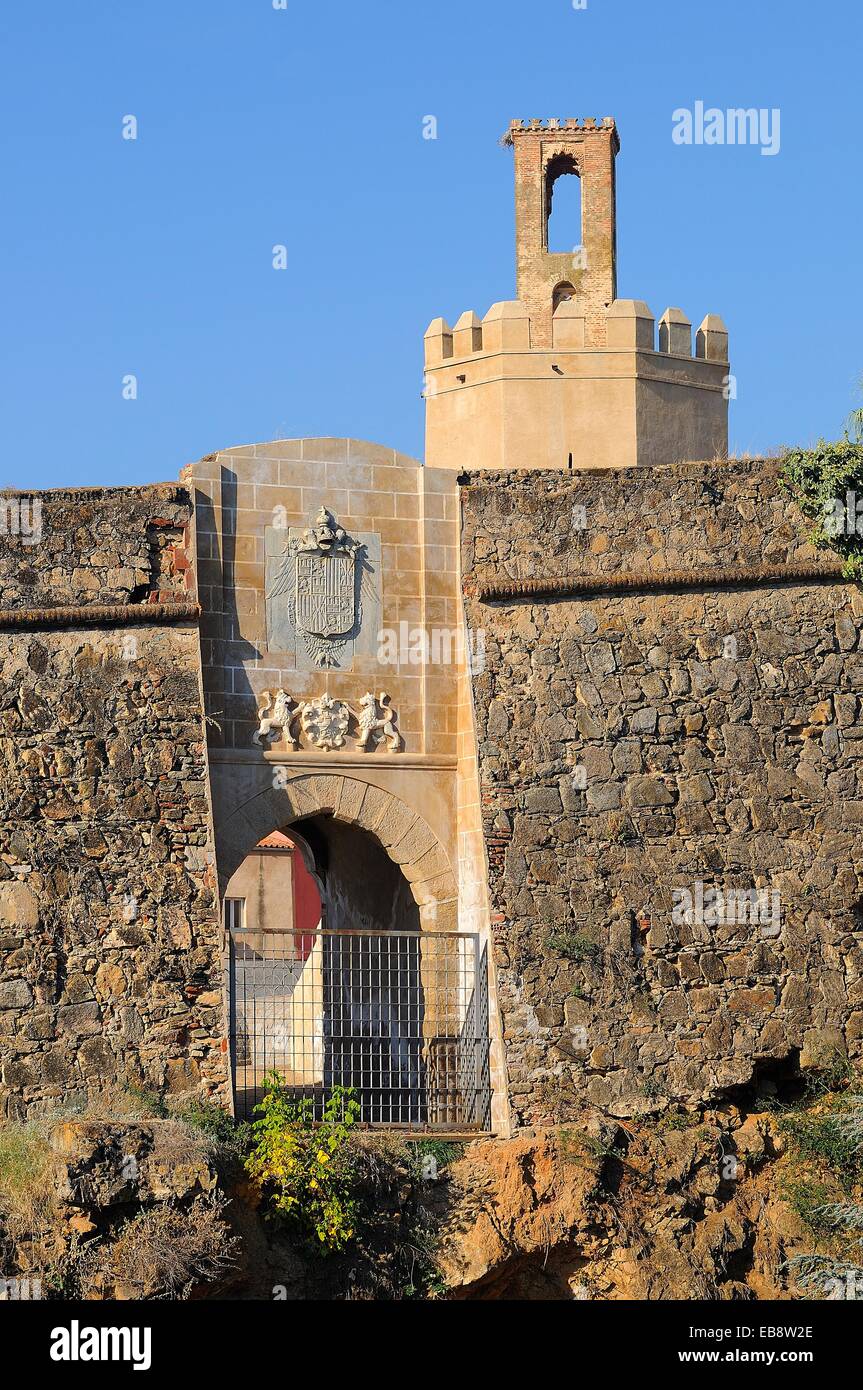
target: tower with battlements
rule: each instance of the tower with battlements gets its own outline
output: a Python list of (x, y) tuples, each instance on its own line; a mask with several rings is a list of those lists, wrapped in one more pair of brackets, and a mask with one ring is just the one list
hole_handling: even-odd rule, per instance
[[(727, 455), (727, 413), (730, 385), (727, 330), (718, 315), (707, 314), (693, 339), (691, 322), (680, 308), (668, 307), (657, 324), (645, 301), (617, 298), (615, 164), (620, 142), (613, 119), (513, 122), (503, 140), (513, 149), (515, 166), (516, 299), (495, 303), (481, 320), (473, 310), (463, 313), (452, 329), (444, 318), (434, 319), (425, 336), (426, 464), (459, 470), (628, 467), (713, 459)], [(556, 185), (562, 176), (575, 174), (581, 182), (582, 236), (569, 252), (549, 250), (549, 220)]]

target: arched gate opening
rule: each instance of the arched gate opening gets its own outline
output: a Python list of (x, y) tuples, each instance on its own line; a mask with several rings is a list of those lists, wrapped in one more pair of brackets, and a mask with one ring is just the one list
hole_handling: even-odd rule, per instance
[(490, 1100), (487, 962), (477, 935), (437, 929), (426, 897), (404, 871), (411, 870), (362, 823), (341, 820), (328, 808), (298, 818), (263, 837), (233, 871), (224, 895), (230, 959), (229, 984), (230, 1037), (236, 1113), (249, 1118), (262, 1095), (265, 1076), (275, 1073), (293, 1097), (307, 1100), (318, 1117), (337, 1087), (359, 1102), (361, 1124), (419, 1130), (475, 1131), (490, 1127)]

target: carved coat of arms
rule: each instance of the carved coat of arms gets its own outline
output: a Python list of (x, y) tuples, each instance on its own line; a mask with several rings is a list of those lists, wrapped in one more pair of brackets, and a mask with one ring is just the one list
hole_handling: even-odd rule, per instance
[(282, 595), (286, 596), (294, 625), (315, 665), (324, 667), (336, 666), (349, 639), (354, 636), (361, 620), (363, 543), (349, 537), (327, 509), (321, 506), (313, 525), (293, 537), (267, 591), (268, 603)]
[(303, 702), (300, 711), (300, 719), (303, 732), (315, 746), (325, 751), (343, 747), (345, 743), (349, 724), (350, 711), (344, 703), (325, 694), (313, 700)]
[(397, 714), (386, 691), (377, 696), (368, 690), (360, 700), (358, 710), (326, 693), (309, 700), (294, 700), (285, 690), (273, 691), (265, 690), (261, 694), (258, 712), (259, 726), (253, 735), (253, 742), (267, 748), (284, 736), (294, 751), (301, 747), (295, 728), (298, 722), (308, 744), (320, 750), (329, 752), (344, 747), (351, 720), (356, 724), (355, 749), (373, 752), (379, 743), (383, 742), (388, 752), (399, 752), (403, 746), (402, 736), (396, 726)]

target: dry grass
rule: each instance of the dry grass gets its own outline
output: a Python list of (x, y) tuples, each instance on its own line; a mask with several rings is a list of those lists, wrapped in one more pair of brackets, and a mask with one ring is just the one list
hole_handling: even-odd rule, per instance
[(183, 1165), (194, 1165), (192, 1175), (181, 1175), (180, 1187), (210, 1165), (212, 1153), (222, 1145), (221, 1130), (228, 1121), (217, 1107), (185, 1098), (176, 1115), (153, 1096), (117, 1088), (84, 1107), (63, 1107), (30, 1122), (0, 1127), (0, 1274), (22, 1270), (38, 1272), (46, 1286), (69, 1296), (180, 1299), (189, 1297), (195, 1286), (217, 1282), (233, 1269), (238, 1242), (221, 1216), (227, 1201), (219, 1195), (200, 1196), (186, 1206), (171, 1200), (144, 1209), (118, 1227), (115, 1213), (106, 1212), (107, 1229), (81, 1238), (67, 1227), (68, 1211), (61, 1196), (64, 1161), (51, 1147), (50, 1137), (59, 1123), (69, 1120), (121, 1128), (139, 1123), (153, 1136), (148, 1157), (154, 1182), (160, 1173), (168, 1184)]
[(110, 1244), (93, 1247), (81, 1270), (81, 1287), (85, 1296), (95, 1294), (137, 1299), (187, 1299), (197, 1284), (215, 1284), (236, 1267), (238, 1241), (222, 1218), (225, 1200), (200, 1197), (186, 1209), (167, 1204), (142, 1211), (124, 1225)]
[(48, 1129), (64, 1121), (88, 1121), (117, 1125), (140, 1123), (153, 1128), (157, 1147), (172, 1147), (178, 1161), (202, 1155), (211, 1156), (234, 1139), (236, 1132), (228, 1113), (216, 1103), (185, 1094), (164, 1098), (154, 1092), (123, 1084), (108, 1085), (96, 1096), (88, 1098), (86, 1103), (59, 1107), (51, 1113), (46, 1122)]
[(43, 1121), (0, 1128), (0, 1220), (7, 1236), (13, 1240), (42, 1234), (51, 1228), (56, 1207), (50, 1175), (57, 1162), (48, 1142), (48, 1125)]

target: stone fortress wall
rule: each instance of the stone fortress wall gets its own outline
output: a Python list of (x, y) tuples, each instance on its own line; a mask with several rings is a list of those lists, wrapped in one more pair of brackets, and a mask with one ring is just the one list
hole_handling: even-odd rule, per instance
[(39, 495), (39, 534), (0, 536), (0, 690), (0, 759), (0, 1104), (7, 1117), (99, 1096), (125, 1083), (153, 1091), (199, 1091), (227, 1100), (220, 935), (203, 716), (197, 612), (191, 582), (194, 549), (191, 500), (184, 488), (169, 487), (63, 490)]
[[(254, 745), (253, 702), (235, 722), (208, 725), (214, 806), (211, 814), (202, 702), (202, 669), (215, 699), (230, 667), (201, 666), (191, 574), (212, 582), (214, 571), (196, 562), (191, 497), (184, 486), (43, 495), (42, 545), (6, 538), (1, 643), (4, 682), (0, 1012), (4, 1109), (12, 1115), (121, 1082), (225, 1096), (227, 1068), (214, 846), (222, 843), (222, 876), (268, 830), (326, 810), (373, 833), (408, 877), (425, 929), (488, 930), (487, 867), (501, 1023), (495, 1054), (496, 1130), (524, 1123), (565, 1115), (586, 1101), (624, 1116), (676, 1099), (715, 1098), (771, 1066), (804, 1064), (836, 1046), (858, 1055), (863, 1024), (858, 882), (860, 606), (859, 591), (811, 553), (770, 461), (630, 472), (476, 474), (461, 481), (462, 563), (446, 575), (456, 624), (463, 582), (467, 627), (483, 636), (481, 663), (447, 668), (447, 707), (460, 713), (454, 741), (444, 727), (422, 747), (419, 721), (407, 723), (400, 752)], [(675, 920), (675, 893), (701, 885), (766, 895), (725, 922)], [(384, 685), (380, 668), (339, 675), (337, 688), (353, 705), (366, 685)], [(311, 690), (321, 673), (279, 670), (279, 681)], [(221, 599), (207, 597), (201, 623), (225, 620)], [(381, 612), (397, 620), (403, 594), (393, 612), (384, 568)], [(296, 454), (321, 444), (265, 445)], [(214, 530), (196, 541), (212, 558)], [(331, 480), (307, 500), (332, 497)]]
[[(459, 564), (459, 501), (457, 476), (366, 441), (324, 438), (277, 441), (225, 450), (185, 469), (182, 477), (195, 495), (203, 661), (218, 866), (222, 887), (262, 836), (321, 813), (371, 833), (407, 878), (423, 931), (488, 934), (488, 911), (468, 665), (484, 655), (464, 626)], [(330, 665), (318, 663), (316, 645), (307, 643), (295, 593), (281, 579), (294, 544), (322, 512), (361, 548), (355, 596), (357, 621), (350, 641), (333, 643)], [(289, 696), (292, 708), (327, 697), (347, 721), (339, 740), (325, 747), (318, 725), (297, 721), (259, 736), (259, 720), (278, 690)], [(357, 717), (368, 694), (392, 713), (395, 739), (376, 734), (362, 747)], [(503, 1131), (508, 1123), (499, 1037), (492, 1049), (496, 1125)]]
[[(463, 490), (463, 556), (468, 622), (486, 627), (487, 666), (474, 676), (482, 802), (499, 992), (514, 1123), (566, 1118), (587, 1101), (618, 1116), (636, 1115), (673, 1101), (714, 1100), (771, 1068), (789, 1074), (838, 1050), (859, 1058), (863, 1045), (863, 873), (860, 866), (863, 789), (861, 595), (802, 541), (803, 522), (779, 487), (777, 463), (732, 461), (635, 472), (473, 475)], [(560, 579), (554, 595), (531, 591)], [(708, 890), (727, 890), (721, 909)]]
[[(3, 537), (0, 630), (5, 696), (3, 750), (6, 764), (0, 878), (0, 1019), (3, 1030), (2, 1092), (7, 1114), (92, 1096), (115, 1084), (228, 1096), (228, 1031), (219, 894), (247, 853), (269, 832), (313, 816), (331, 816), (374, 836), (407, 881), (425, 931), (489, 933), (483, 854), (458, 562), (458, 487), (452, 472), (430, 470), (379, 446), (344, 440), (300, 440), (230, 450), (185, 470), (183, 484), (131, 489), (81, 489), (36, 495), (42, 518), (39, 538)], [(295, 633), (271, 628), (267, 534), (274, 544), (312, 524), (324, 506), (333, 522), (364, 539), (368, 563), (358, 641), (332, 667), (317, 667)], [(264, 690), (309, 700), (325, 695), (352, 712), (346, 737), (324, 748), (299, 725), (255, 739)], [(363, 748), (356, 716), (368, 691), (393, 721), (393, 737), (378, 730)], [(506, 1100), (495, 1040), (496, 1125), (506, 1129)]]

